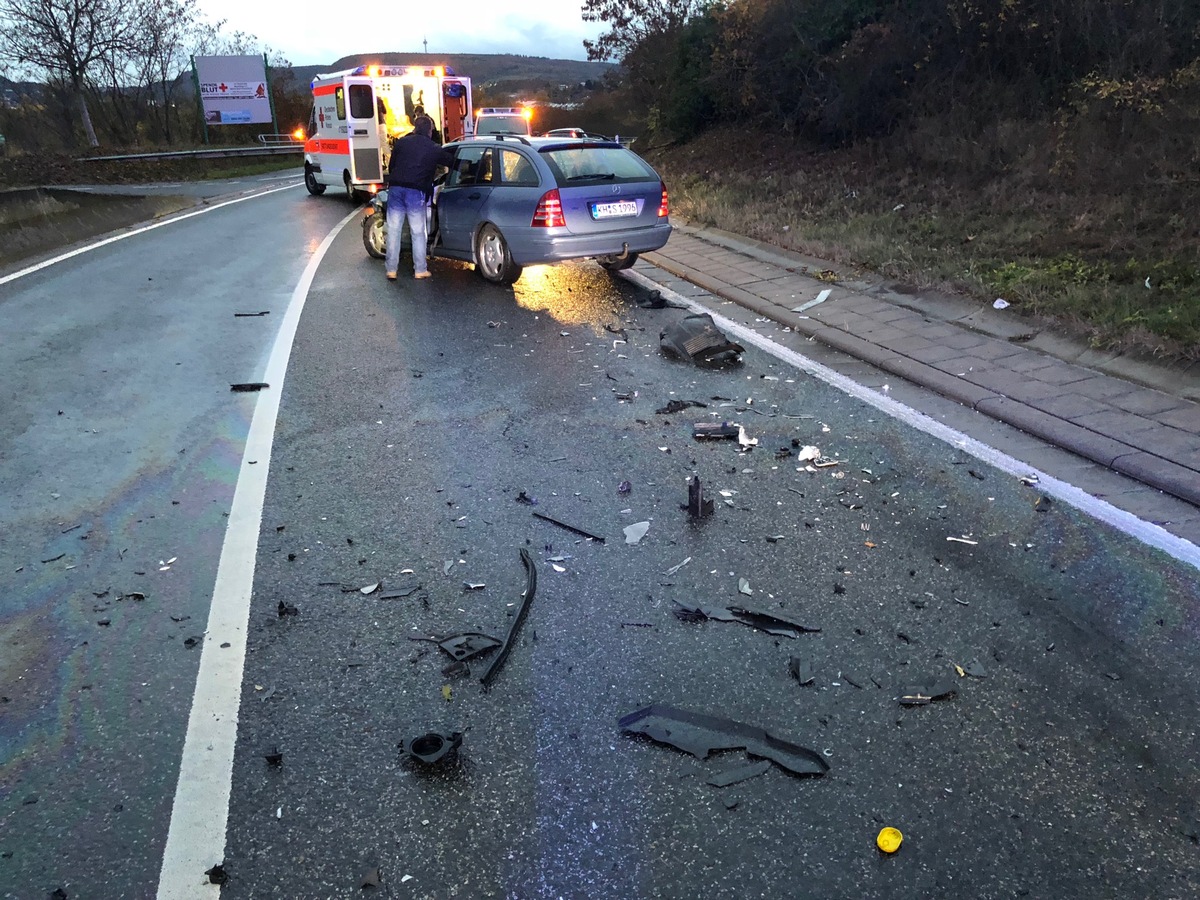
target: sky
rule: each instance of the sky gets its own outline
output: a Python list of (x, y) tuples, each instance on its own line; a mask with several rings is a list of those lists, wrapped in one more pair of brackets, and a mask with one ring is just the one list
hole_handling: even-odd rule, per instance
[[(294, 0), (197, 0), (196, 6), (209, 21), (225, 20), (224, 33), (240, 31), (255, 35), (263, 45), (287, 58), (294, 65), (327, 64), (349, 54), (384, 52), (423, 53), (422, 39), (428, 41), (428, 53), (500, 53), (580, 60), (587, 59), (582, 40), (595, 37), (604, 30), (603, 24), (582, 22), (579, 0), (452, 0), (448, 3), (355, 3), (356, 21), (334, 15), (334, 10), (352, 8), (331, 0), (326, 12), (314, 13), (323, 6)], [(378, 22), (372, 29), (360, 24), (371, 9), (377, 13)], [(406, 24), (423, 18), (417, 12), (422, 8), (429, 10), (425, 27)]]

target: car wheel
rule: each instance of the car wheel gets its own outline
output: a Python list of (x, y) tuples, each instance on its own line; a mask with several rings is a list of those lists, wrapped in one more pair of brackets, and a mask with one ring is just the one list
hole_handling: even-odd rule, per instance
[(306, 164), (304, 172), (304, 181), (306, 188), (311, 195), (318, 196), (325, 192), (326, 186), (316, 180), (315, 173), (310, 166)]
[(357, 204), (360, 200), (360, 196), (359, 192), (352, 184), (349, 173), (344, 175), (344, 185), (346, 196), (351, 203)]
[(480, 229), (476, 239), (476, 269), (485, 280), (497, 284), (511, 284), (521, 276), (522, 267), (514, 263), (504, 237), (494, 225), (486, 222)]
[(376, 259), (385, 259), (386, 243), (386, 217), (382, 212), (376, 211), (371, 215), (363, 220), (363, 242), (369, 256)]
[(607, 270), (611, 272), (625, 270), (631, 268), (638, 260), (638, 253), (629, 253), (624, 258), (616, 257), (602, 257), (598, 258), (599, 264)]

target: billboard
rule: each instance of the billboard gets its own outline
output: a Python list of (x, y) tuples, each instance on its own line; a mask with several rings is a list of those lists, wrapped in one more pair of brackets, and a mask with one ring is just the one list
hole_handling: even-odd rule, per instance
[(272, 123), (273, 118), (264, 58), (260, 56), (194, 56), (194, 63), (206, 125), (261, 123)]

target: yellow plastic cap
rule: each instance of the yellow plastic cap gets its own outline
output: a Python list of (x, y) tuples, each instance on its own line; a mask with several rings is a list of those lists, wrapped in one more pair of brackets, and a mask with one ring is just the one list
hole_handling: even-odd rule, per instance
[(902, 833), (897, 829), (893, 827), (885, 827), (879, 833), (876, 840), (876, 844), (882, 852), (890, 854), (895, 853), (899, 848), (903, 839)]

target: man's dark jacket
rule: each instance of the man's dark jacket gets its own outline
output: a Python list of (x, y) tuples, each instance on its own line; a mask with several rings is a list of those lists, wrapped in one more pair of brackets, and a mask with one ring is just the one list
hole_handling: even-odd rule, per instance
[(431, 195), (434, 174), (438, 165), (450, 166), (453, 161), (453, 153), (444, 149), (428, 137), (413, 131), (394, 142), (389, 163), (389, 186), (409, 188), (421, 191), (427, 196)]

